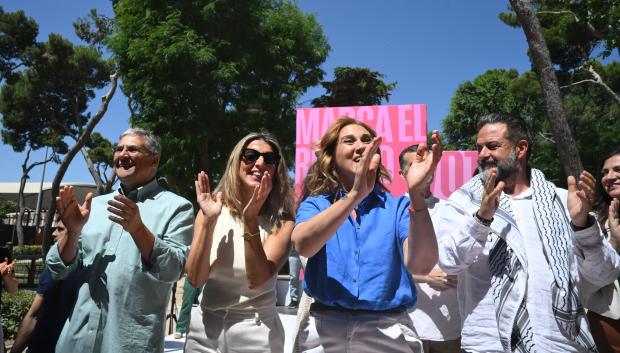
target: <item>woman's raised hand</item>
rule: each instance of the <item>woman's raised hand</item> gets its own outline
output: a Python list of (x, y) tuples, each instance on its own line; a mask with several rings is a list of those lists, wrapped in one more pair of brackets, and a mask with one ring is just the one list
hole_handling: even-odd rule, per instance
[(245, 220), (256, 220), (264, 203), (268, 197), (272, 189), (272, 176), (268, 171), (264, 171), (259, 185), (254, 188), (252, 196), (249, 201), (246, 205), (243, 210), (243, 216)]
[(349, 194), (356, 198), (357, 203), (362, 201), (374, 188), (376, 181), (376, 176), (381, 162), (380, 155), (376, 153), (382, 140), (380, 136), (374, 137), (369, 146), (364, 151), (357, 165), (354, 182)]
[(210, 188), (209, 179), (207, 175), (203, 170), (198, 175), (197, 179), (195, 182), (196, 198), (199, 205), (204, 215), (208, 219), (215, 218), (219, 216), (222, 210), (222, 193), (218, 192), (215, 196), (215, 200), (213, 199)]
[(418, 191), (423, 193), (434, 173), (441, 158), (443, 147), (438, 131), (433, 131), (431, 136), (432, 146), (429, 153), (427, 143), (421, 143), (418, 147), (417, 152), (407, 172), (406, 176), (407, 184), (410, 195), (414, 194)]

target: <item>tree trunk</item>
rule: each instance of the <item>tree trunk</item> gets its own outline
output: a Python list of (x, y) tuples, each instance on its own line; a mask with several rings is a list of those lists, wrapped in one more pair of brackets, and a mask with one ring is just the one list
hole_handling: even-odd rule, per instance
[(31, 148), (29, 148), (26, 155), (24, 162), (22, 165), (22, 175), (20, 181), (20, 186), (18, 194), (18, 213), (15, 225), (17, 240), (17, 244), (20, 246), (24, 245), (24, 239), (23, 220), (23, 216), (25, 211), (24, 198), (24, 191), (26, 182), (29, 177), (28, 173), (29, 171), (27, 165), (31, 152)]
[(91, 158), (88, 155), (88, 151), (83, 146), (80, 150), (80, 151), (84, 158), (87, 165), (87, 169), (88, 169), (96, 184), (98, 194), (102, 196), (105, 192), (106, 187), (103, 182), (98, 172), (95, 168)]
[[(107, 94), (103, 98), (102, 104), (98, 112), (91, 120), (81, 134), (73, 147), (69, 151), (61, 163), (52, 183), (52, 192), (51, 199), (45, 225), (43, 244), (42, 250), (44, 258), (49, 249), (51, 238), (51, 228), (56, 210), (56, 197), (58, 196), (60, 184), (68, 167), (77, 153), (79, 152), (88, 140), (94, 128), (102, 118), (107, 110), (108, 105), (114, 94), (117, 86), (117, 79), (116, 74), (110, 75), (111, 83), (110, 88)], [(84, 200), (77, 200), (81, 203)]]
[(567, 121), (562, 102), (559, 85), (546, 43), (541, 26), (529, 0), (509, 0), (512, 7), (525, 33), (534, 67), (540, 82), (552, 131), (559, 154), (560, 160), (566, 175), (572, 175), (577, 176), (583, 169), (576, 143)]

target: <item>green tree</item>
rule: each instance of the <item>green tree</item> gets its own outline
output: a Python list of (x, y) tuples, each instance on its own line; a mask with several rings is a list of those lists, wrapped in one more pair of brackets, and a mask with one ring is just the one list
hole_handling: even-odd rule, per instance
[[(53, 157), (58, 158), (57, 152), (67, 152), (62, 161), (58, 160), (61, 164), (52, 186), (52, 200), (54, 200), (67, 167), (75, 155), (74, 150), (81, 150), (80, 139), (87, 140), (92, 130), (88, 131), (89, 123), (96, 119), (87, 112), (88, 102), (95, 97), (95, 90), (104, 86), (108, 81), (112, 66), (110, 61), (102, 58), (102, 53), (93, 48), (82, 46), (75, 46), (67, 40), (56, 34), (50, 34), (46, 43), (37, 43), (40, 50), (31, 56), (31, 62), (3, 86), (0, 92), (0, 112), (2, 116), (2, 134), (3, 142), (10, 145), (18, 152), (28, 150), (23, 168), (22, 184), (24, 184), (28, 173), (34, 165), (27, 167), (27, 161), (31, 150), (47, 146), (55, 147)], [(71, 148), (62, 140), (68, 136), (78, 141)], [(51, 203), (48, 214), (52, 215), (55, 209), (55, 202)], [(46, 224), (47, 228), (51, 225), (52, 217), (48, 217)], [(19, 244), (23, 244), (23, 239), (18, 230)]]
[(110, 192), (117, 179), (116, 175), (113, 170), (113, 144), (99, 133), (98, 132), (94, 132), (81, 150), (90, 172), (97, 185), (97, 190), (100, 195), (106, 194)]
[[(490, 70), (485, 73), (460, 85), (452, 98), (449, 115), (441, 122), (447, 149), (475, 149), (476, 124), (480, 116), (493, 112), (499, 112), (523, 117), (527, 123), (533, 141), (531, 163), (535, 167), (544, 171), (547, 177), (558, 185), (565, 186), (566, 178), (557, 155), (557, 144), (550, 130), (540, 85), (534, 72), (529, 71), (519, 75), (516, 70)], [(582, 161), (585, 169), (596, 173), (602, 156), (617, 145), (617, 138), (620, 134), (620, 110), (602, 89), (590, 89), (586, 86), (572, 86), (564, 89), (563, 102), (568, 120), (568, 126), (574, 134), (578, 148), (581, 152)], [(599, 68), (606, 80), (616, 87), (620, 87), (620, 63), (615, 62)]]
[(368, 105), (380, 105), (383, 101), (387, 102), (392, 91), (396, 86), (397, 82), (387, 83), (382, 80), (386, 77), (377, 71), (373, 71), (367, 68), (336, 67), (334, 70), (334, 80), (321, 82), (321, 85), (326, 89), (326, 94), (312, 100), (311, 104), (315, 107), (361, 106)]
[(23, 11), (11, 12), (6, 13), (0, 5), (0, 82), (11, 78), (17, 69), (27, 64), (33, 51), (36, 51), (36, 39), (38, 32), (38, 24), (31, 18), (26, 16)]
[(297, 99), (309, 87), (317, 84), (324, 74), (320, 67), (330, 48), (314, 16), (305, 14), (292, 2), (283, 0), (213, 1), (194, 2), (180, 1), (121, 1), (115, 4), (115, 22), (117, 30), (109, 42), (117, 60), (125, 94), (129, 97), (132, 123), (152, 130), (162, 138), (163, 153), (159, 171), (166, 179), (171, 189), (193, 200), (192, 181), (199, 170), (207, 170), (214, 181), (218, 180), (225, 166), (227, 156), (238, 139), (250, 131), (267, 130), (278, 136), (289, 159), (293, 148), (294, 109)]
[[(619, 1), (605, 0), (575, 1), (566, 0), (536, 0), (531, 3), (536, 11), (536, 16), (540, 23), (544, 37), (551, 59), (556, 69), (560, 85), (564, 87), (577, 84), (593, 84), (602, 89), (620, 106), (620, 95), (609, 86), (602, 78), (597, 69), (603, 59), (607, 58), (615, 51), (617, 55), (620, 45), (620, 5)], [(507, 24), (514, 27), (521, 27), (521, 23), (514, 12), (510, 11), (499, 15), (500, 19)]]
[(541, 86), (547, 112), (548, 121), (557, 144), (557, 150), (563, 168), (566, 174), (577, 176), (583, 169), (581, 159), (572, 132), (568, 126), (566, 114), (562, 102), (560, 87), (540, 22), (537, 17), (535, 9), (530, 0), (508, 0), (524, 32), (529, 48), (529, 52), (533, 68), (537, 75)]
[[(583, 67), (593, 59), (597, 60), (611, 55), (613, 51), (620, 49), (620, 2), (612, 0), (594, 0), (584, 1), (562, 0), (531, 0), (543, 30), (544, 35), (552, 60), (562, 74), (570, 73)], [(511, 10), (498, 16), (505, 23), (513, 27), (520, 27), (521, 24), (514, 12)]]

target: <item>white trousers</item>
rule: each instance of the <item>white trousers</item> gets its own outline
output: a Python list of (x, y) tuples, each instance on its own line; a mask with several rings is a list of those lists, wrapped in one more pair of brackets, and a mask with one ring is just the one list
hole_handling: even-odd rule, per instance
[(360, 353), (383, 352), (422, 353), (422, 344), (413, 330), (413, 326), (410, 318), (406, 311), (399, 313), (375, 313), (367, 312), (355, 313), (327, 310), (311, 310), (310, 318), (301, 329), (299, 339), (301, 351), (309, 353)]
[(184, 352), (215, 353), (282, 353), (284, 345), (284, 330), (275, 307), (254, 311), (246, 311), (242, 312), (201, 310), (198, 304), (192, 308), (189, 330), (186, 340)]

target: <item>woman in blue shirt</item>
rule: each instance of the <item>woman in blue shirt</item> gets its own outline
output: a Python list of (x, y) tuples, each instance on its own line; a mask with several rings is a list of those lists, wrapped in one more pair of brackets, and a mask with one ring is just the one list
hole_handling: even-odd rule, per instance
[(416, 295), (410, 274), (426, 275), (437, 261), (437, 242), (424, 197), (424, 182), (432, 176), (441, 155), (441, 145), (437, 131), (432, 134), (433, 146), (430, 152), (425, 144), (421, 144), (415, 159), (406, 173), (407, 184), (411, 201), (405, 197), (393, 198), (382, 183), (390, 178), (387, 170), (380, 163), (379, 147), (381, 140), (369, 126), (354, 119), (344, 117), (336, 120), (319, 142), (316, 163), (306, 181), (306, 192), (309, 196), (300, 204), (292, 236), (295, 247), (299, 254), (308, 258), (303, 288), (315, 301), (311, 308), (311, 319), (301, 334), (300, 340), (303, 351), (322, 352), (410, 352), (420, 350), (405, 309), (415, 306)]

